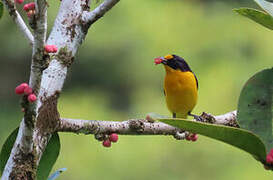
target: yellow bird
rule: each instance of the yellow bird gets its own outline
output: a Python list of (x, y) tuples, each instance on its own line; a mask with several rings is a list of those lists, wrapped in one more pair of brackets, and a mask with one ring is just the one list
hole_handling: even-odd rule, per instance
[(163, 64), (166, 72), (164, 83), (164, 92), (167, 106), (174, 118), (187, 118), (188, 115), (193, 116), (198, 120), (198, 116), (191, 114), (191, 112), (195, 106), (197, 102), (198, 94), (198, 82), (197, 78), (188, 65), (184, 59), (176, 55), (167, 55), (163, 57), (155, 58), (155, 64)]

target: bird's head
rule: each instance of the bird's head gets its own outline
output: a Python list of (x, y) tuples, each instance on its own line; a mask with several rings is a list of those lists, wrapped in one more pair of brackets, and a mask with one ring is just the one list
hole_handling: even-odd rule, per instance
[(162, 64), (164, 65), (166, 70), (179, 70), (183, 72), (190, 71), (191, 71), (190, 67), (189, 66), (183, 58), (176, 55), (170, 55), (170, 54), (163, 57), (158, 57), (154, 59), (154, 63), (157, 65), (158, 64)]

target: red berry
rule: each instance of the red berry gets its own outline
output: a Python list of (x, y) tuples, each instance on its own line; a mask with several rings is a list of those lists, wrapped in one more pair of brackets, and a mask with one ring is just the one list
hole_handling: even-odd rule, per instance
[(32, 93), (32, 88), (28, 86), (24, 89), (24, 94), (29, 95)]
[(55, 53), (59, 50), (58, 49), (55, 45), (51, 45), (52, 49), (52, 52)]
[(52, 53), (53, 51), (54, 50), (52, 45), (45, 45), (44, 50), (48, 53)]
[(186, 136), (186, 140), (189, 141), (191, 141), (191, 135), (187, 135), (189, 136)]
[(28, 97), (28, 101), (30, 102), (34, 102), (38, 99), (37, 98), (35, 94), (30, 94)]
[(28, 11), (29, 9), (29, 4), (25, 4), (23, 7), (24, 12), (25, 11)]
[(192, 139), (190, 140), (194, 142), (198, 139), (198, 135), (196, 134), (192, 134), (190, 138)]
[(25, 1), (23, 0), (15, 0), (16, 3), (21, 4)]
[(31, 10), (35, 10), (35, 3), (33, 2), (29, 3), (28, 4), (28, 9)]
[(109, 139), (110, 141), (115, 143), (116, 142), (118, 141), (118, 134), (114, 133), (112, 133), (109, 137)]
[(159, 57), (157, 58), (156, 59), (155, 57), (154, 62), (156, 65), (162, 63), (162, 59)]
[(15, 88), (15, 93), (18, 94), (23, 94), (26, 87), (28, 87), (28, 84), (27, 83), (23, 83), (19, 85)]
[(23, 6), (23, 10), (27, 11), (31, 10), (35, 10), (35, 3), (33, 2), (31, 3), (26, 4)]
[(111, 142), (108, 138), (107, 140), (104, 140), (102, 144), (104, 147), (111, 147)]

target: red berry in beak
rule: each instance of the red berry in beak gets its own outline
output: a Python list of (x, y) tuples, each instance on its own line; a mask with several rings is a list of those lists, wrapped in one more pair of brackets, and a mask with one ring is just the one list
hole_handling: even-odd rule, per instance
[(156, 58), (154, 60), (154, 62), (157, 66), (157, 64), (161, 64), (163, 60), (162, 61), (161, 57)]

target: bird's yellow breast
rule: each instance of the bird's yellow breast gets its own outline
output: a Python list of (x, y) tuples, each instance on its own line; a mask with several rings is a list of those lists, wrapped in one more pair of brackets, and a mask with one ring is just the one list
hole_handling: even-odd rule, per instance
[(177, 117), (184, 118), (188, 117), (187, 116), (188, 112), (192, 111), (197, 102), (197, 83), (195, 77), (193, 73), (189, 71), (185, 72), (183, 72), (179, 70), (175, 70), (165, 65), (166, 74), (164, 84), (164, 88), (167, 106), (169, 110), (173, 113), (176, 113)]

